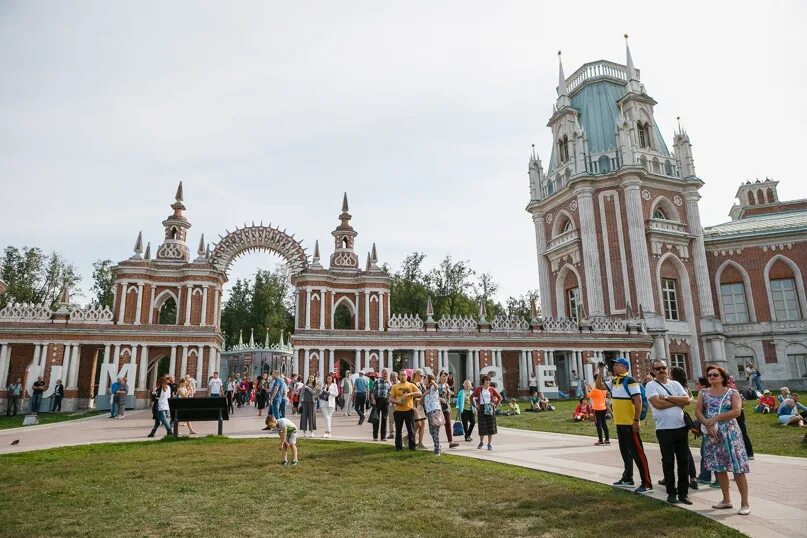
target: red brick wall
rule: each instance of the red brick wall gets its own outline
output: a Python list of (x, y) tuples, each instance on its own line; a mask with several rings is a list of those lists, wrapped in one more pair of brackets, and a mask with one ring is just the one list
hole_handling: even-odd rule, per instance
[(137, 306), (137, 297), (136, 286), (131, 286), (126, 296), (126, 302), (124, 314), (124, 323), (133, 323), (135, 318)]

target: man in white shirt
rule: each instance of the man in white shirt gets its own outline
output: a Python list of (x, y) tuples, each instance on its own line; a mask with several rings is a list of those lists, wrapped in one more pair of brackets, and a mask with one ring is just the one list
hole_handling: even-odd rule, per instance
[(210, 397), (221, 397), (222, 381), (219, 377), (219, 372), (214, 372), (212, 378), (208, 381), (208, 385), (209, 393)]
[[(669, 379), (667, 364), (662, 360), (655, 360), (652, 364), (656, 377), (645, 385), (646, 394), (656, 425), (656, 434), (661, 451), (664, 482), (668, 496), (667, 501), (672, 504), (681, 503), (691, 505), (692, 501), (688, 498), (689, 482), (688, 470), (689, 466), (688, 429), (685, 422), (683, 408), (690, 404), (691, 400), (686, 390), (676, 381)], [(674, 470), (676, 461), (678, 469), (677, 488)]]
[(185, 377), (191, 389), (191, 393), (190, 395), (191, 397), (195, 396), (196, 391), (197, 387), (197, 383), (196, 379), (188, 374), (186, 374)]
[(344, 415), (349, 416), (352, 414), (350, 412), (352, 403), (353, 382), (351, 378), (351, 374), (350, 370), (347, 370), (344, 375), (341, 385), (342, 392), (342, 396), (344, 401)]

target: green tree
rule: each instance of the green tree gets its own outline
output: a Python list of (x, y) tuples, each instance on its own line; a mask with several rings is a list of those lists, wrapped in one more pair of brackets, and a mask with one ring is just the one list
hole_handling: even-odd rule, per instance
[(430, 292), (432, 294), (435, 313), (441, 316), (452, 315), (469, 315), (476, 316), (478, 312), (478, 307), (471, 295), (475, 291), (471, 279), (475, 272), (469, 266), (467, 261), (454, 261), (451, 256), (447, 255), (438, 266), (430, 271), (425, 278)]
[(93, 284), (91, 290), (94, 296), (91, 305), (98, 307), (108, 306), (109, 308), (113, 308), (114, 288), (114, 277), (111, 269), (114, 264), (110, 259), (98, 260), (93, 264)]
[(537, 303), (538, 299), (538, 290), (531, 290), (517, 297), (510, 296), (505, 302), (505, 311), (508, 316), (516, 316), (521, 317), (527, 320), (531, 320), (531, 304), (535, 303), (538, 316), (540, 317), (540, 305)]
[(390, 308), (392, 314), (403, 314), (407, 313), (418, 314), (424, 318), (429, 292), (422, 266), (425, 254), (414, 252), (405, 257), (399, 269), (392, 276), (390, 299)]
[(2, 265), (2, 275), (8, 286), (7, 292), (0, 299), (0, 307), (4, 307), (9, 302), (55, 305), (59, 297), (62, 288), (65, 284), (70, 288), (73, 295), (80, 294), (80, 290), (76, 286), (81, 278), (72, 263), (65, 260), (55, 252), (50, 255), (46, 255), (38, 248), (7, 246), (3, 252)]

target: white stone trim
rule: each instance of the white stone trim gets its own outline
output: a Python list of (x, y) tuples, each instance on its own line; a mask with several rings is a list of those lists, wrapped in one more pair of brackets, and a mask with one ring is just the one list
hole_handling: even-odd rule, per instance
[[(608, 237), (608, 230), (606, 212), (606, 206), (607, 198), (613, 197), (616, 228), (619, 250), (619, 263), (622, 274), (623, 289), (622, 292), (626, 299), (626, 305), (630, 300), (627, 257), (625, 247), (625, 240), (623, 228), (621, 203), (618, 191), (614, 190), (603, 191), (599, 194), (600, 216), (602, 235), (604, 237)], [(626, 308), (617, 309), (615, 305), (615, 294), (614, 285), (612, 277), (612, 264), (609, 245), (604, 244), (603, 248), (605, 256), (606, 279), (609, 302), (609, 310), (611, 315), (615, 314), (626, 313)]]
[(701, 376), (701, 363), (705, 357), (701, 357), (694, 306), (691, 284), (686, 266), (676, 255), (671, 252), (667, 252), (660, 257), (656, 266), (656, 281), (657, 291), (661, 306), (660, 311), (662, 317), (664, 316), (663, 307), (663, 301), (661, 269), (665, 261), (669, 258), (678, 275), (679, 287), (679, 304), (683, 301), (686, 323), (689, 329), (689, 334), (693, 337), (690, 343), (691, 357), (691, 362), (693, 370), (692, 376)]
[(800, 317), (799, 319), (803, 319), (807, 318), (805, 311), (807, 308), (807, 297), (805, 297), (805, 291), (803, 279), (801, 272), (797, 264), (787, 257), (782, 254), (777, 254), (768, 261), (764, 268), (763, 274), (769, 306), (770, 318), (773, 321), (788, 321), (786, 320), (775, 320), (775, 312), (770, 285), (769, 273), (771, 268), (776, 262), (780, 260), (790, 267), (793, 273), (796, 287)]
[[(556, 309), (559, 317), (567, 317), (560, 314), (566, 312), (566, 307), (565, 303), (566, 299), (565, 294), (565, 289), (563, 289), (563, 282), (565, 279), (567, 271), (572, 271), (576, 277), (578, 285), (578, 289), (581, 293), (583, 284), (578, 271), (573, 265), (567, 263), (560, 268), (557, 274), (555, 281)], [(580, 298), (582, 304), (582, 294)], [(585, 291), (588, 295), (588, 290)]]
[(718, 300), (718, 305), (721, 319), (723, 323), (727, 323), (723, 310), (721, 283), (722, 273), (727, 266), (734, 266), (740, 273), (743, 280), (746, 303), (750, 323), (756, 323), (757, 319), (753, 296), (753, 293), (750, 278), (745, 269), (737, 262), (729, 259), (724, 261), (718, 268), (715, 274), (714, 279), (715, 290)]

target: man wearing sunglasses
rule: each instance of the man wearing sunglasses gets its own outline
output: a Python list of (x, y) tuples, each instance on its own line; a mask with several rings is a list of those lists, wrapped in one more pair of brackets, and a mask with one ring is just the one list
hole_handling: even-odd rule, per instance
[[(667, 364), (662, 360), (654, 360), (652, 365), (656, 378), (646, 384), (646, 395), (651, 407), (656, 426), (656, 435), (659, 443), (662, 459), (662, 466), (668, 502), (672, 504), (693, 504), (688, 496), (689, 482), (688, 472), (689, 464), (688, 431), (684, 418), (683, 408), (691, 403), (690, 397), (680, 383), (669, 378)], [(676, 462), (678, 473), (677, 488), (674, 470)]]

